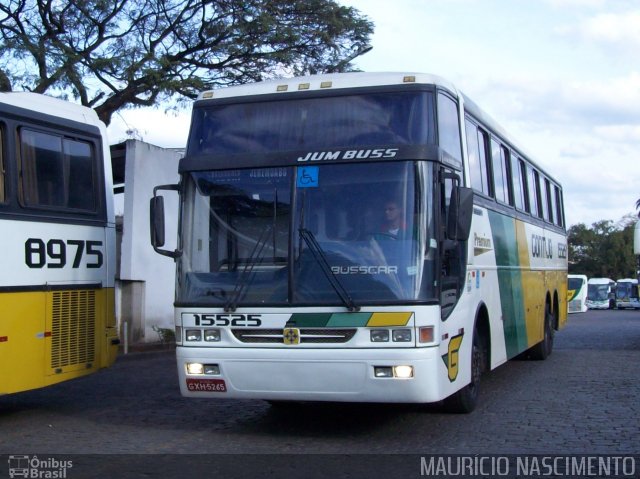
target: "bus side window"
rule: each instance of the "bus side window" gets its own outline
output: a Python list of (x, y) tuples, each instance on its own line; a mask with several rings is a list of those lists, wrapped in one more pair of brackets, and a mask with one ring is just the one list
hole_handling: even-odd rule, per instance
[(552, 200), (552, 195), (550, 181), (546, 178), (544, 179), (545, 189), (545, 195), (546, 209), (547, 215), (546, 213), (545, 218), (551, 223), (555, 223), (556, 214), (553, 207), (554, 203)]
[(4, 143), (3, 126), (4, 125), (0, 124), (0, 203), (6, 203), (5, 176), (5, 171), (4, 155), (5, 147)]
[(457, 104), (449, 96), (439, 93), (437, 102), (438, 118), (438, 136), (439, 146), (446, 152), (454, 158), (459, 165), (461, 165), (462, 159), (462, 152), (459, 121)]
[(524, 177), (522, 168), (523, 164), (522, 160), (519, 160), (515, 154), (510, 155), (511, 161), (511, 171), (513, 190), (514, 204), (518, 210), (525, 211), (525, 188)]
[(512, 199), (513, 195), (511, 189), (511, 185), (509, 180), (508, 161), (508, 153), (504, 147), (499, 142), (492, 138), (491, 141), (491, 149), (493, 176), (495, 192), (495, 196), (498, 201), (502, 203), (509, 204), (513, 203)]
[(546, 197), (545, 192), (543, 188), (541, 179), (539, 171), (534, 171), (536, 191), (538, 198), (538, 216), (544, 219), (548, 219), (548, 214)]
[(20, 152), (21, 200), (25, 206), (40, 207), (52, 207), (58, 209), (72, 209), (92, 212), (96, 210), (97, 203), (96, 170), (96, 157), (90, 142), (75, 140), (56, 135), (23, 128), (20, 132)]
[(478, 134), (477, 134), (479, 146), (480, 162), (483, 166), (483, 193), (489, 196), (493, 196), (493, 184), (490, 180), (491, 176), (489, 142), (488, 134), (481, 129), (478, 129)]
[(536, 180), (537, 172), (531, 167), (527, 165), (527, 177), (528, 193), (530, 213), (535, 217), (540, 217), (539, 198), (539, 184)]
[(561, 227), (564, 227), (564, 214), (563, 207), (562, 196), (560, 188), (556, 185), (553, 186), (554, 192), (554, 202), (556, 209), (557, 214), (555, 215), (556, 220), (556, 224)]
[(478, 129), (476, 125), (468, 120), (466, 120), (465, 124), (469, 165), (469, 169), (470, 183), (471, 187), (477, 191), (487, 193), (488, 189), (486, 166), (481, 160), (478, 141)]

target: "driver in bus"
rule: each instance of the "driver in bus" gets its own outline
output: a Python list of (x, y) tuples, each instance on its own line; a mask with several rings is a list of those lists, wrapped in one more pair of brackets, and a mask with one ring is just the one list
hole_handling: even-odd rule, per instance
[(380, 234), (376, 235), (383, 239), (401, 239), (405, 237), (406, 229), (406, 225), (404, 219), (404, 212), (397, 200), (389, 200), (385, 202), (384, 209), (384, 222), (381, 227)]

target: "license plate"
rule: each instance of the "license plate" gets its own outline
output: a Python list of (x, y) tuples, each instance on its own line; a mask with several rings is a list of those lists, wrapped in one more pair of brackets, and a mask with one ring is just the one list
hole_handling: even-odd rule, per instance
[(187, 389), (192, 392), (218, 392), (223, 393), (227, 391), (225, 381), (222, 379), (199, 379), (187, 378), (186, 381)]

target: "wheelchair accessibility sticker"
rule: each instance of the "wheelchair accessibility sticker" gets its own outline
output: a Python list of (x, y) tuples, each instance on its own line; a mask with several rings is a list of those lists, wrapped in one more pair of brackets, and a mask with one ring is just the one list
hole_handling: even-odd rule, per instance
[(297, 188), (313, 188), (319, 186), (319, 166), (306, 166), (304, 167), (298, 167), (297, 172)]

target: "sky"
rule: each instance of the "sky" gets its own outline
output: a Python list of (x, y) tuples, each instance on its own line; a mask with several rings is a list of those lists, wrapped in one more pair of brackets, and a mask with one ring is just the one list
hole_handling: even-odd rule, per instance
[[(563, 185), (567, 225), (583, 223), (588, 226), (600, 220), (610, 220), (617, 224), (626, 214), (636, 214), (635, 203), (640, 197), (640, 4), (635, 0), (394, 0), (337, 0), (341, 4), (353, 7), (373, 21), (375, 28), (371, 43), (373, 49), (353, 62), (362, 71), (390, 71), (431, 73), (447, 78), (479, 105), (517, 140), (522, 149)], [(111, 143), (127, 139), (126, 129), (136, 130), (139, 139), (163, 147), (185, 147), (189, 121), (189, 110), (174, 114), (162, 110), (137, 109), (124, 111), (115, 116), (109, 128)]]

